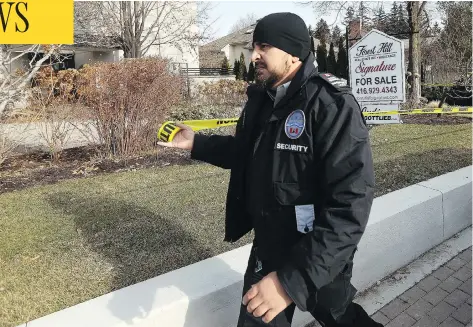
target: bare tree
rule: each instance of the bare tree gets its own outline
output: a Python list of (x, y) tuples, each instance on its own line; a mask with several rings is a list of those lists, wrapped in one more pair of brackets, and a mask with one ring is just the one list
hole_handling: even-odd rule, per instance
[(422, 41), (422, 61), (429, 71), (428, 82), (444, 84), (448, 84), (460, 80), (467, 82), (472, 69), (472, 6), (471, 2), (439, 2), (438, 7), (439, 11), (442, 15), (442, 21), (444, 28), (440, 30), (439, 26), (434, 26), (433, 32), (433, 37)]
[(19, 101), (23, 101), (28, 98), (28, 92), (30, 84), (35, 75), (42, 66), (48, 63), (49, 59), (58, 53), (60, 45), (49, 45), (45, 46), (41, 45), (21, 46), (14, 46), (3, 44), (0, 47), (0, 118), (4, 113), (5, 109), (9, 106)]
[(185, 47), (191, 50), (210, 37), (209, 11), (212, 5), (208, 2), (148, 1), (80, 1), (75, 4), (75, 20), (76, 28), (88, 33), (110, 39), (119, 44), (123, 51), (125, 58), (138, 58), (144, 56), (152, 47), (156, 47), (159, 54), (162, 46), (173, 46), (183, 52)]
[(407, 5), (409, 27), (410, 31), (409, 38), (410, 42), (409, 49), (409, 73), (408, 81), (411, 86), (409, 94), (409, 99), (412, 105), (417, 105), (420, 99), (421, 92), (420, 81), (421, 83), (420, 74), (420, 22), (423, 9), (426, 5), (426, 1), (409, 1)]
[[(311, 6), (313, 10), (318, 16), (322, 16), (330, 14), (334, 12), (336, 13), (335, 19), (330, 25), (332, 28), (337, 23), (342, 16), (346, 13), (349, 8), (355, 8), (356, 13), (355, 17), (359, 15), (358, 9), (360, 8), (360, 1), (313, 1), (311, 2), (300, 2), (299, 4), (303, 6)], [(371, 15), (382, 5), (380, 1), (371, 1), (367, 2), (363, 2), (363, 15)]]
[(253, 13), (249, 13), (245, 16), (239, 18), (232, 26), (229, 31), (229, 33), (233, 33), (238, 31), (253, 24), (257, 22), (258, 17)]

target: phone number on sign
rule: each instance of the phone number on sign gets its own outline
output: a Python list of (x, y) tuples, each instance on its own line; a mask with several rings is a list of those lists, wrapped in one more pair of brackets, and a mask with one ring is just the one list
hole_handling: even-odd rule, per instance
[(357, 88), (356, 91), (357, 94), (374, 94), (393, 93), (397, 93), (398, 90), (396, 86), (391, 86), (393, 87), (381, 87), (361, 88)]

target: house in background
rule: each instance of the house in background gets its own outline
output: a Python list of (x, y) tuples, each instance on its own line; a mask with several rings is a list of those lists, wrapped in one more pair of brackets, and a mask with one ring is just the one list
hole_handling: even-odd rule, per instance
[[(161, 24), (162, 28), (154, 30), (148, 36), (149, 40), (162, 44), (153, 43), (144, 56), (155, 55), (169, 58), (171, 62), (179, 68), (194, 69), (199, 69), (199, 50), (198, 45), (192, 45), (192, 42), (183, 41), (180, 34), (175, 40), (163, 40), (166, 36), (166, 31), (173, 31), (184, 26), (190, 35), (199, 31), (197, 24), (198, 5), (195, 1), (174, 6), (169, 6), (164, 16), (169, 20)], [(56, 70), (72, 69), (79, 69), (85, 64), (92, 64), (98, 62), (117, 62), (123, 58), (123, 51), (116, 39), (109, 37), (95, 26), (94, 21), (84, 26), (74, 25), (74, 44), (61, 46), (58, 57), (44, 62), (50, 65)], [(18, 70), (29, 71), (30, 65), (44, 56), (44, 49), (37, 52), (30, 52), (31, 45), (3, 45), (0, 49), (0, 62), (5, 63), (7, 59), (8, 64), (1, 67), (0, 72), (0, 85), (4, 75), (15, 74)], [(6, 96), (9, 108), (21, 108), (25, 106), (24, 99), (16, 97), (17, 92), (8, 89), (0, 91), (0, 100)], [(157, 12), (152, 11), (145, 21), (145, 28), (151, 26), (156, 20)], [(16, 60), (11, 61), (6, 58), (8, 55)]]
[[(151, 11), (146, 20), (144, 28), (146, 32), (156, 21), (160, 21), (158, 29), (157, 26), (145, 41), (144, 39), (144, 44), (154, 43), (150, 47), (144, 56), (157, 56), (169, 58), (171, 62), (178, 64), (182, 67), (193, 69), (199, 68), (199, 46), (192, 41), (186, 40), (187, 37), (191, 38), (199, 32), (199, 27), (197, 26), (198, 2), (191, 1), (186, 3), (182, 2), (177, 5), (162, 5), (166, 8), (161, 11), (155, 10)], [(185, 32), (180, 35), (172, 31), (182, 31), (186, 25)]]
[[(116, 62), (123, 58), (123, 53), (119, 43), (111, 37), (104, 36), (104, 34), (99, 32), (92, 26), (88, 26), (84, 28), (75, 25), (74, 30), (74, 45), (61, 45), (59, 63), (53, 65), (54, 69), (59, 70), (72, 68), (79, 69), (85, 64), (91, 64), (97, 62)], [(158, 55), (168, 58), (173, 62), (192, 68), (199, 68), (199, 51), (198, 46), (191, 47), (186, 43), (182, 41), (178, 41), (172, 44), (152, 45), (145, 55)], [(17, 60), (13, 61), (7, 68), (10, 73), (14, 73), (18, 69), (27, 68), (31, 60), (36, 56), (35, 59), (39, 59), (43, 56), (40, 50), (37, 54), (24, 52), (31, 46), (23, 45), (10, 45), (8, 49), (12, 52), (11, 57), (21, 56)], [(178, 18), (172, 22), (177, 26), (180, 24), (179, 17), (186, 15), (185, 19), (189, 19), (188, 15), (197, 15), (197, 4), (192, 2), (180, 7), (180, 12), (174, 16)], [(150, 14), (144, 25), (151, 25), (154, 21), (156, 17)], [(159, 43), (161, 37), (158, 33), (149, 35), (150, 40), (156, 36)], [(198, 27), (193, 25), (188, 28), (193, 32), (198, 32)], [(167, 23), (166, 28), (171, 29), (174, 27)]]
[[(75, 45), (63, 45), (60, 49), (59, 56), (45, 61), (44, 65), (51, 65), (55, 71), (73, 68), (78, 69), (87, 63), (102, 62), (110, 62), (119, 61), (121, 48), (110, 39), (103, 40), (103, 38), (99, 41), (91, 35), (75, 34)], [(13, 75), (20, 71), (27, 72), (32, 64), (33, 65), (44, 56), (44, 50), (40, 49), (34, 52), (29, 51), (33, 49), (31, 45), (5, 45), (0, 50), (0, 62), (5, 61), (4, 69), (0, 70), (0, 85), (4, 76), (9, 74)], [(7, 98), (7, 110), (26, 108), (27, 102), (25, 98), (17, 95), (14, 95), (18, 93), (8, 86), (0, 90), (0, 102)]]
[[(235, 60), (239, 61), (242, 52), (245, 58), (245, 63), (248, 69), (251, 60), (253, 33), (256, 23), (240, 30), (215, 40), (209, 43), (204, 45), (199, 48), (199, 60), (201, 68), (220, 68), (226, 55), (231, 67), (234, 65)], [(320, 43), (320, 40), (312, 37), (315, 50)], [(334, 47), (335, 54), (338, 55), (338, 47)], [(326, 44), (327, 52), (329, 51), (330, 44)]]
[[(119, 46), (111, 39), (107, 39), (102, 37), (98, 38), (93, 35), (80, 33), (75, 33), (74, 39), (75, 43), (72, 45), (63, 45), (59, 51), (60, 55), (57, 61), (52, 67), (56, 70), (60, 70), (72, 68), (78, 69), (87, 63), (101, 62), (113, 62), (119, 60), (121, 51)], [(11, 52), (10, 58), (19, 57), (15, 60), (10, 62), (6, 69), (13, 74), (18, 70), (26, 69), (31, 61), (35, 62), (43, 57), (45, 51), (41, 49), (36, 52), (27, 52), (32, 47), (28, 45), (8, 45), (8, 51)], [(6, 55), (4, 52), (2, 55)]]
[(73, 45), (62, 45), (60, 52), (65, 55), (63, 60), (61, 60), (63, 63), (59, 69), (67, 69), (72, 68), (79, 69), (85, 64), (91, 64), (97, 62), (113, 62), (118, 61), (121, 57), (123, 52), (120, 48), (120, 45), (110, 37), (99, 36), (79, 30), (75, 32)]
[(225, 36), (199, 47), (199, 62), (201, 68), (220, 68), (225, 57), (226, 56), (231, 67), (233, 67), (235, 60), (239, 61), (242, 52), (244, 56), (247, 69), (251, 60), (252, 42), (253, 31), (256, 24), (254, 24), (240, 30)]

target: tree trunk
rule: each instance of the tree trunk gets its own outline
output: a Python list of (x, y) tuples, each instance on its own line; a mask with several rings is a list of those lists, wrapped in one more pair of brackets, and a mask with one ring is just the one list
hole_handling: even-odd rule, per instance
[(0, 103), (0, 118), (2, 117), (5, 110), (9, 101), (9, 99), (2, 99), (2, 101)]
[(139, 3), (135, 1), (133, 3), (133, 8), (131, 2), (125, 1), (121, 1), (120, 3), (122, 14), (121, 18), (123, 21), (121, 22), (123, 30), (122, 32), (123, 38), (123, 49), (125, 58), (141, 58), (141, 45), (140, 41), (141, 35), (137, 34), (136, 28), (140, 21), (141, 13), (139, 9), (138, 10)]
[(407, 8), (409, 20), (410, 34), (409, 57), (409, 65), (408, 70), (411, 74), (408, 79), (408, 81), (411, 87), (409, 91), (409, 95), (408, 99), (412, 105), (417, 105), (420, 101), (420, 76), (419, 72), (420, 56), (420, 45), (419, 20), (421, 3), (416, 1), (408, 1)]

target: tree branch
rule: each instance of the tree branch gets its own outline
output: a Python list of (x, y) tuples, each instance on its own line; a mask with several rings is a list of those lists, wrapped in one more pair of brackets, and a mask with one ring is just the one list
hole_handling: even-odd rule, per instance
[(423, 1), (420, 6), (419, 9), (420, 10), (416, 13), (419, 18), (421, 14), (422, 13), (427, 2), (425, 1)]
[[(134, 54), (138, 57), (146, 54), (150, 47), (157, 44), (168, 44), (176, 41), (181, 42), (186, 41), (190, 44), (194, 44), (196, 40), (203, 39), (208, 31), (202, 23), (208, 19), (207, 13), (209, 5), (198, 5), (196, 10), (194, 2), (148, 1), (105, 1), (95, 5), (86, 6), (82, 4), (78, 7), (85, 7), (89, 12), (93, 11), (97, 14), (91, 14), (90, 26), (99, 24), (103, 30), (107, 30), (109, 35), (119, 40), (122, 48), (127, 56)], [(189, 30), (194, 24), (199, 25), (200, 29), (195, 33)], [(81, 13), (80, 17), (81, 23), (88, 21)], [(91, 23), (95, 15), (100, 22)]]

